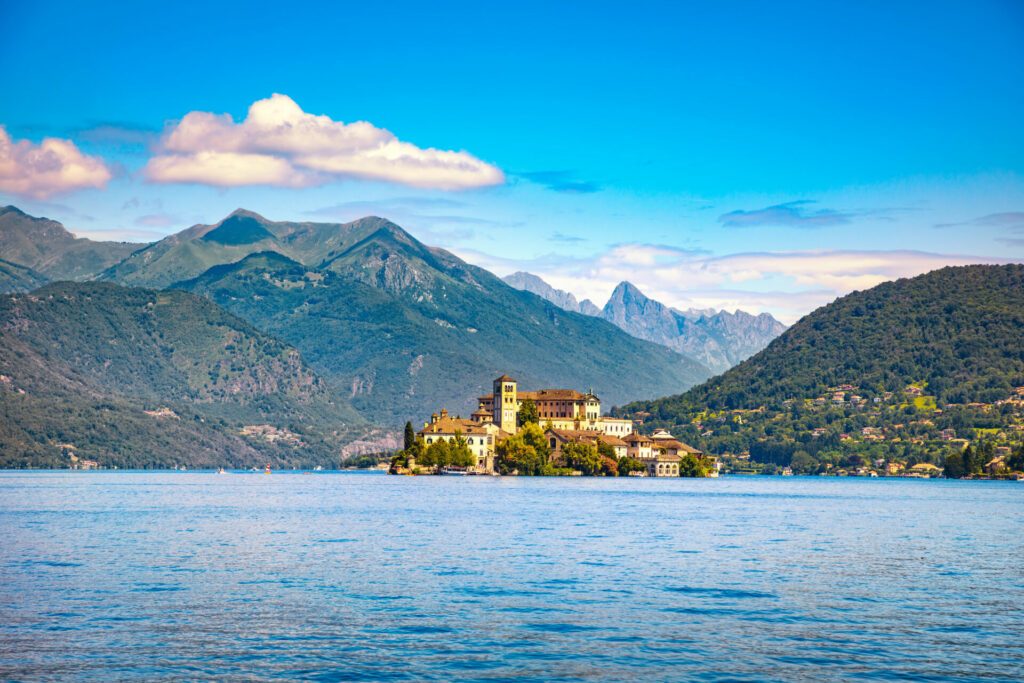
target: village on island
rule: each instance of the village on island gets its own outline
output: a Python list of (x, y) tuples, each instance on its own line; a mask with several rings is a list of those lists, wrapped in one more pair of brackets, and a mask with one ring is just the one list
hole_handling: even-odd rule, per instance
[(493, 381), (493, 393), (478, 397), (478, 408), (468, 419), (450, 415), (444, 407), (417, 431), (407, 423), (403, 449), (392, 458), (389, 470), (392, 474), (557, 475), (636, 476), (640, 477), (719, 476), (718, 460), (678, 440), (664, 429), (647, 436), (638, 433), (632, 420), (602, 416), (600, 399), (591, 391), (584, 393), (571, 389), (519, 390), (517, 380), (504, 374)]

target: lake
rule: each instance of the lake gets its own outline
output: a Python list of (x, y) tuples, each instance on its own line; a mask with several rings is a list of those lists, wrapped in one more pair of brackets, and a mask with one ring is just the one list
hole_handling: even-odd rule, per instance
[(866, 679), (1020, 681), (1024, 674), (1024, 483), (725, 476), (719, 480), (442, 477), (390, 477), (375, 473), (231, 474), (164, 472), (2, 472), (0, 484), (0, 678), (20, 680), (202, 679), (247, 680), (671, 680), (728, 681)]

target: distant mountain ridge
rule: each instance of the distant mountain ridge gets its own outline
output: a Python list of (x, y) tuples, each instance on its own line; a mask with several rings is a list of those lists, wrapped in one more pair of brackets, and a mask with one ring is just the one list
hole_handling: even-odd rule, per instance
[(0, 258), (31, 269), (48, 280), (86, 280), (119, 262), (134, 251), (146, 245), (123, 242), (104, 242), (81, 238), (77, 238), (60, 223), (49, 219), (30, 216), (13, 206), (0, 207)]
[(580, 301), (570, 292), (554, 288), (541, 278), (528, 272), (519, 271), (502, 278), (506, 283), (518, 289), (531, 292), (538, 295), (565, 310), (592, 316), (600, 316), (601, 310), (591, 300), (587, 299)]
[[(723, 372), (762, 349), (787, 328), (768, 313), (754, 315), (741, 311), (734, 312), (692, 309), (687, 311), (678, 311), (647, 297), (636, 287), (628, 282), (622, 282), (615, 289), (603, 309), (598, 309), (588, 300), (584, 301), (593, 309), (588, 314), (603, 318), (635, 337), (663, 345), (701, 362), (715, 372)], [(536, 275), (520, 272), (503, 278), (511, 285), (534, 293), (568, 310), (586, 312), (571, 293), (553, 288)]]

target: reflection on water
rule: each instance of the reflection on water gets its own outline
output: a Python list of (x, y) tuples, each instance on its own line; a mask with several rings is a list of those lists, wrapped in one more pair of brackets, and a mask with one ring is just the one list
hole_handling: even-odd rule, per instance
[(724, 478), (716, 480), (559, 479), (388, 477), (376, 474), (30, 473), (0, 473), (0, 679), (151, 679), (488, 680), (533, 678), (547, 680), (808, 680), (837, 679), (1020, 680), (1024, 671), (1024, 485), (1018, 483), (798, 478)]

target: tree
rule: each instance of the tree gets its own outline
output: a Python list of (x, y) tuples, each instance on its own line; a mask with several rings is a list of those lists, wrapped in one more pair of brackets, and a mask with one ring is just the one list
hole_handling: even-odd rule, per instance
[(602, 466), (602, 459), (598, 452), (596, 447), (590, 444), (576, 443), (566, 443), (562, 448), (562, 453), (566, 466), (579, 471), (586, 476), (592, 476), (601, 472)]
[(518, 434), (524, 441), (527, 445), (532, 446), (540, 458), (542, 463), (546, 463), (550, 455), (550, 448), (544, 433), (536, 422), (530, 422), (525, 424)]
[(958, 479), (963, 477), (967, 474), (965, 466), (963, 454), (959, 452), (948, 453), (945, 459), (943, 473), (945, 478)]
[(517, 426), (521, 428), (527, 424), (532, 424), (539, 425), (539, 412), (535, 403), (532, 399), (524, 399), (517, 415)]
[(541, 457), (534, 446), (526, 442), (524, 435), (520, 433), (510, 437), (499, 443), (496, 448), (496, 465), (500, 474), (510, 474), (515, 472), (521, 475), (530, 476), (540, 475), (544, 464)]
[(447, 465), (457, 467), (468, 467), (476, 464), (476, 458), (468, 446), (466, 440), (460, 432), (456, 432), (454, 438), (449, 442), (448, 457)]
[(618, 472), (619, 476), (626, 476), (632, 472), (641, 472), (646, 471), (646, 465), (638, 459), (628, 456), (623, 456), (618, 463)]
[(679, 477), (701, 478), (707, 476), (707, 469), (701, 459), (692, 454), (688, 453), (682, 456), (679, 465)]
[(618, 476), (619, 474), (617, 460), (613, 457), (606, 456), (599, 453), (600, 463), (600, 473), (606, 476)]
[(803, 473), (813, 473), (819, 468), (819, 462), (807, 452), (803, 450), (798, 450), (793, 455), (790, 466), (794, 472)]
[(1020, 444), (1013, 453), (1007, 460), (1007, 465), (1011, 470), (1018, 471), (1024, 470), (1024, 444)]
[(416, 442), (416, 435), (412, 423), (407, 420), (404, 430), (404, 444), (403, 448), (407, 450)]

